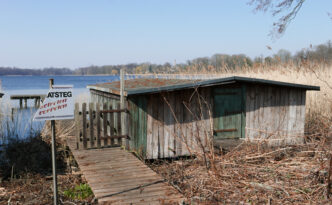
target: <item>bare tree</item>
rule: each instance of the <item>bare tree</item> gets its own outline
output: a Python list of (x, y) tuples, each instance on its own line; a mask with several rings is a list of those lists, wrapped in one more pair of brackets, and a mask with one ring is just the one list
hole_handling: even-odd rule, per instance
[(270, 34), (273, 37), (280, 37), (285, 31), (287, 27), (290, 23), (296, 16), (305, 1), (306, 0), (250, 0), (249, 5), (255, 6), (254, 11), (269, 12), (271, 12), (274, 17), (280, 16), (277, 21), (273, 23), (273, 28)]

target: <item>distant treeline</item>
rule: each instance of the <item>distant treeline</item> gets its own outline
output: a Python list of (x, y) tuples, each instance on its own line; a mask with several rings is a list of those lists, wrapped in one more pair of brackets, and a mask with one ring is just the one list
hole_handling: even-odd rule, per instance
[(52, 68), (34, 69), (26, 69), (16, 68), (4, 67), (0, 67), (0, 75), (72, 75), (73, 73), (73, 71), (71, 69), (67, 68)]
[(135, 74), (150, 73), (172, 73), (198, 71), (224, 71), (222, 70), (248, 69), (259, 66), (269, 66), (290, 64), (301, 67), (304, 63), (313, 62), (323, 64), (330, 66), (332, 65), (332, 42), (328, 41), (327, 43), (301, 50), (292, 55), (292, 53), (283, 49), (271, 56), (264, 57), (262, 56), (252, 59), (244, 54), (235, 55), (221, 54), (216, 54), (210, 57), (202, 57), (189, 60), (185, 63), (173, 65), (169, 63), (161, 64), (142, 63), (138, 64), (134, 63), (122, 65), (91, 66), (79, 68), (72, 70), (68, 68), (55, 68), (33, 69), (24, 69), (16, 68), (0, 67), (0, 75), (104, 75), (119, 74), (120, 69), (125, 68), (127, 73)]

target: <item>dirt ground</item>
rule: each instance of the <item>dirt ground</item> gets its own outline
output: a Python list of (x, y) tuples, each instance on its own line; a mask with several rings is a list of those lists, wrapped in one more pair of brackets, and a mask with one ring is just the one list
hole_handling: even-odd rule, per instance
[[(17, 204), (25, 204), (38, 205), (53, 204), (53, 185), (52, 176), (35, 175), (28, 174), (20, 179), (7, 180), (0, 183), (0, 205)], [(75, 185), (82, 183), (86, 183), (82, 179), (80, 175), (67, 173), (58, 175), (58, 189), (59, 197), (61, 204), (93, 204), (93, 196), (90, 197), (84, 200), (73, 200), (64, 196), (63, 191), (75, 187)]]

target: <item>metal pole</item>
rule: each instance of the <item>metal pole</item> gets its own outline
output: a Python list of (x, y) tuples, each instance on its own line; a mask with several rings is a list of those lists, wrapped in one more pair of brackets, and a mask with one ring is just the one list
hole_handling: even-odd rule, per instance
[[(51, 120), (51, 124), (52, 140), (52, 162), (53, 180), (53, 189), (54, 201), (54, 205), (57, 205), (58, 203), (58, 197), (57, 180), (56, 163), (56, 142), (55, 135), (56, 137), (55, 126), (55, 120)], [(50, 90), (52, 88), (54, 81), (55, 80), (51, 79), (49, 81)]]
[(52, 138), (52, 161), (53, 179), (53, 189), (54, 201), (54, 205), (57, 205), (58, 203), (58, 197), (57, 184), (57, 180), (56, 163), (56, 148), (55, 131), (55, 120), (51, 120)]

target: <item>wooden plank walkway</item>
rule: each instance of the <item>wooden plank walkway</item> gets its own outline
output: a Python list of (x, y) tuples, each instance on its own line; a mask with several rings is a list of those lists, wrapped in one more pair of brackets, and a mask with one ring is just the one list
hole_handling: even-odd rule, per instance
[(166, 183), (163, 178), (156, 173), (132, 154), (117, 147), (111, 148), (80, 150), (76, 150), (76, 142), (74, 137), (72, 137), (67, 140), (67, 144), (71, 150), (81, 170), (97, 199), (99, 204), (181, 204), (185, 198), (175, 189)]

